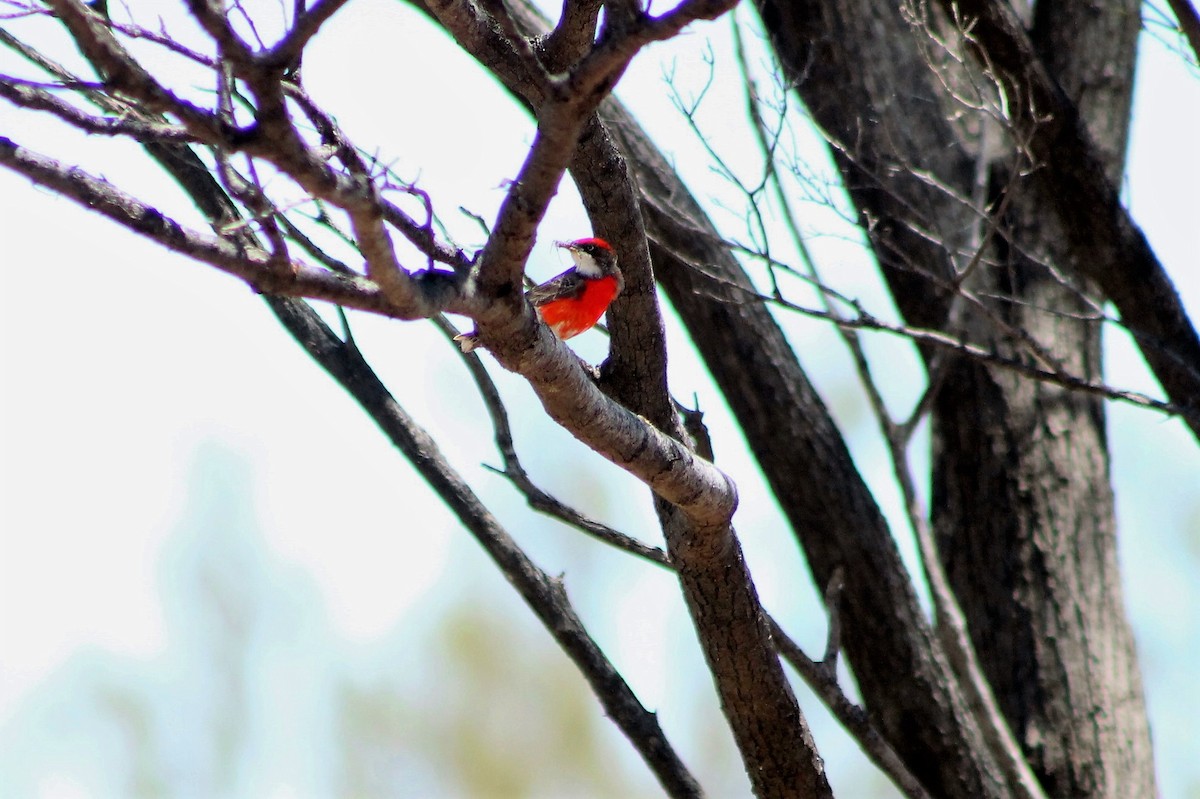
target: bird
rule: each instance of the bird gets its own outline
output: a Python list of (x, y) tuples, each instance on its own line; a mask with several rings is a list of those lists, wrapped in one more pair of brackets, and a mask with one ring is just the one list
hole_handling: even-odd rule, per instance
[[(608, 242), (601, 238), (592, 237), (566, 242), (555, 242), (558, 246), (568, 251), (575, 265), (553, 278), (528, 290), (525, 295), (543, 320), (561, 340), (569, 339), (593, 327), (603, 315), (610, 304), (623, 291), (624, 281), (618, 265), (616, 253)], [(454, 337), (464, 352), (472, 352), (479, 344), (477, 330)]]

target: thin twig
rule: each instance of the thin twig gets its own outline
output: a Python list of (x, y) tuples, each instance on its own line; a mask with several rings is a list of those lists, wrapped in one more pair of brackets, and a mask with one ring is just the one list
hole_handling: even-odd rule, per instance
[(837, 662), (841, 647), (841, 596), (845, 586), (844, 571), (843, 567), (837, 567), (834, 571), (826, 587), (824, 599), (828, 620), (827, 640), (823, 657), (820, 665), (831, 674), (836, 674)]
[[(1182, 406), (1154, 398), (1142, 393), (1094, 382), (1063, 371), (1050, 371), (1025, 362), (989, 351), (943, 332), (887, 322), (872, 315), (855, 302), (856, 312), (855, 316), (842, 316), (773, 297), (724, 279), (709, 270), (702, 264), (691, 262), (689, 266), (703, 273), (705, 277), (741, 295), (744, 302), (766, 302), (814, 318), (827, 320), (841, 327), (874, 330), (904, 337), (916, 343), (932, 345), (1031, 377), (1052, 384), (1182, 417), (1193, 423), (1200, 423), (1200, 410), (1193, 406)], [(713, 298), (725, 302), (739, 302), (729, 297), (712, 294)]]
[(530, 507), (585, 532), (594, 538), (663, 566), (671, 565), (667, 554), (659, 548), (648, 545), (582, 514), (541, 489), (530, 479), (516, 452), (507, 412), (499, 392), (478, 355), (474, 353), (462, 353), (453, 338), (460, 333), (445, 317), (439, 316), (432, 320), (462, 358), (483, 399), (493, 425), (495, 443), (505, 465), (500, 469), (485, 467), (509, 480), (526, 499)]
[(810, 659), (774, 619), (770, 619), (772, 637), (779, 652), (821, 700), (842, 726), (859, 744), (868, 757), (896, 786), (909, 799), (931, 799), (930, 794), (912, 773), (888, 741), (883, 737), (862, 708), (852, 702), (838, 684), (836, 674), (825, 666)]
[(611, 662), (589, 634), (571, 605), (563, 585), (535, 566), (442, 455), (434, 440), (402, 409), (357, 350), (338, 339), (313, 310), (301, 301), (267, 298), (272, 311), (315, 360), (350, 393), (478, 541), (583, 674), (610, 718), (621, 728), (671, 797), (699, 797), (702, 791), (663, 734), (655, 714), (645, 709)]

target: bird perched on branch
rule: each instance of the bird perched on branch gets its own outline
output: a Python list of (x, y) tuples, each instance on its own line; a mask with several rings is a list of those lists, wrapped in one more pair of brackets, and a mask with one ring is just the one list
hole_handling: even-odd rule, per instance
[[(569, 252), (575, 266), (548, 281), (529, 290), (526, 295), (543, 320), (560, 339), (567, 340), (593, 327), (623, 288), (623, 278), (617, 263), (617, 257), (611, 246), (603, 239), (592, 237), (556, 244)], [(478, 346), (477, 332), (470, 332), (454, 337), (464, 352), (470, 352)]]

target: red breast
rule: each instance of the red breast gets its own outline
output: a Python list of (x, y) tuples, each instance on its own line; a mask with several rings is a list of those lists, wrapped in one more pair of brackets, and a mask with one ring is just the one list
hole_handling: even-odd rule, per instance
[(618, 280), (612, 275), (595, 279), (587, 280), (583, 290), (578, 296), (556, 299), (538, 307), (538, 311), (547, 325), (551, 327), (559, 338), (565, 340), (575, 336), (593, 327), (619, 292)]

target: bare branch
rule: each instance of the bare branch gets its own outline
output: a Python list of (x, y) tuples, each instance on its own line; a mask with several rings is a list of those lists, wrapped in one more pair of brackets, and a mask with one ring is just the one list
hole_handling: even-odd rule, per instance
[(1192, 411), (1183, 415), (1196, 437), (1200, 434), (1200, 339), (1166, 273), (1143, 234), (1122, 204), (1075, 106), (1046, 69), (1011, 6), (994, 0), (942, 0), (946, 12), (970, 27), (972, 52), (991, 63), (1008, 96), (1008, 107), (1020, 129), (1028, 132), (1029, 148), (1040, 164), (1033, 177), (1045, 207), (1055, 210), (1074, 253), (1069, 262), (1100, 287), (1119, 309), (1123, 322), (1135, 331), (1143, 354), (1172, 403)]
[[(503, 469), (491, 469), (509, 480), (526, 499), (530, 507), (576, 528), (604, 542), (663, 566), (670, 566), (669, 558), (661, 549), (644, 544), (636, 539), (586, 516), (563, 503), (534, 484), (517, 456), (506, 409), (495, 385), (476, 353), (462, 353), (456, 345), (452, 344), (463, 360), (480, 393), (493, 424), (495, 442), (504, 463)], [(433, 322), (451, 343), (460, 332), (443, 317), (436, 317)]]
[[(397, 229), (406, 239), (429, 259), (431, 269), (433, 263), (444, 263), (459, 273), (465, 273), (472, 265), (462, 252), (438, 240), (434, 234), (431, 225), (419, 223), (393, 203), (380, 195), (378, 201), (386, 222)], [(321, 138), (323, 144), (334, 149), (338, 158), (353, 173), (366, 176), (370, 171), (360, 152), (332, 117), (317, 105), (300, 86), (290, 83), (283, 85), (288, 96), (297, 103), (314, 126)], [(411, 193), (418, 191), (413, 187), (405, 185), (405, 190)], [(429, 197), (425, 196), (425, 201), (429, 206)]]
[(0, 96), (21, 107), (37, 111), (44, 111), (88, 133), (112, 136), (125, 136), (142, 141), (185, 142), (196, 142), (196, 137), (183, 127), (167, 123), (153, 123), (134, 117), (98, 117), (85, 113), (73, 105), (60, 99), (44, 89), (36, 87), (17, 78), (0, 75)]
[[(69, 168), (20, 146), (5, 137), (0, 137), (0, 163), (42, 185), (171, 250), (208, 264), (247, 281), (258, 291), (289, 296), (306, 296), (389, 316), (397, 316), (397, 311), (377, 287), (364, 279), (333, 273), (293, 261), (286, 272), (276, 269), (272, 256), (264, 251), (242, 248), (226, 240), (208, 236), (183, 227), (154, 208), (121, 191), (108, 182), (75, 168)], [(430, 282), (454, 282), (451, 273), (426, 273)]]
[(900, 791), (910, 799), (932, 799), (930, 794), (908, 768), (887, 740), (871, 722), (867, 713), (849, 699), (839, 686), (835, 670), (827, 668), (826, 664), (812, 661), (777, 622), (772, 619), (772, 637), (780, 653), (821, 700), (847, 732), (856, 740), (873, 763), (888, 776)]
[(563, 0), (561, 17), (555, 29), (540, 40), (539, 45), (541, 59), (551, 73), (563, 72), (585, 54), (594, 42), (599, 13), (603, 4), (602, 0)]
[[(313, 357), (346, 387), (442, 497), (485, 548), (588, 680), (607, 712), (629, 738), (671, 797), (699, 797), (700, 788), (667, 742), (654, 714), (643, 708), (625, 682), (589, 636), (569, 602), (562, 585), (537, 569), (448, 465), (428, 435), (412, 422), (383, 386), (351, 342), (340, 342), (304, 301), (267, 296), (268, 305)], [(234, 209), (211, 175), (187, 147), (151, 143), (146, 148), (161, 162), (217, 226), (230, 222)], [(248, 231), (236, 239), (247, 248), (257, 248)], [(0, 147), (0, 156), (7, 153), (7, 147)]]
[(503, 0), (479, 0), (479, 5), (492, 19), (502, 31), (509, 44), (528, 67), (531, 74), (544, 89), (550, 89), (553, 83), (550, 72), (544, 67), (527, 38), (518, 31), (516, 25)]
[(698, 261), (689, 261), (686, 265), (740, 297), (736, 298), (710, 290), (705, 295), (725, 303), (758, 302), (774, 304), (809, 317), (828, 320), (842, 328), (875, 330), (890, 333), (910, 339), (915, 343), (929, 345), (991, 365), (998, 366), (1044, 382), (1182, 417), (1192, 422), (1200, 419), (1200, 413), (1191, 407), (1156, 399), (1140, 392), (1113, 387), (1071, 374), (1061, 369), (1047, 369), (988, 350), (945, 332), (885, 321), (868, 312), (856, 301), (838, 295), (839, 299), (849, 304), (856, 314), (851, 315), (803, 306), (781, 298), (763, 294), (746, 285), (735, 283), (722, 277)]
[(1200, 62), (1200, 14), (1189, 0), (1166, 0), (1176, 18), (1197, 62)]
[[(209, 242), (197, 234), (170, 226), (156, 231), (157, 212), (95, 180), (72, 181), (51, 165), (43, 164), (43, 179), (135, 230), (150, 234), (166, 245), (255, 281), (262, 290), (321, 298), (399, 318), (425, 317), (441, 310), (480, 315), (479, 298), (460, 293), (458, 279), (447, 273), (431, 271), (410, 275), (387, 264), (395, 264), (375, 186), (366, 174), (349, 179), (330, 170), (305, 146), (289, 123), (274, 121), (268, 134), (227, 143), (268, 160), (291, 176), (316, 197), (331, 199), (349, 213), (358, 246), (364, 250), (372, 276), (383, 291), (352, 280), (296, 264), (291, 277), (267, 273), (267, 259), (261, 254), (246, 262), (229, 244)], [(730, 517), (737, 501), (730, 481), (716, 469), (607, 398), (593, 386), (572, 354), (543, 327), (536, 352), (521, 352), (507, 364), (530, 377), (552, 416), (585, 442), (705, 523)], [(60, 0), (74, 20), (94, 59), (111, 66), (115, 74), (130, 76), (127, 91), (159, 96), (115, 42), (103, 24), (90, 11), (73, 7), (74, 0)], [(547, 198), (562, 170), (555, 166), (537, 188)], [(558, 138), (554, 162), (568, 159), (575, 142)], [(582, 393), (583, 402), (572, 402), (568, 385)], [(534, 327), (532, 316), (521, 319), (528, 329)], [(560, 385), (555, 378), (569, 373), (566, 383)], [(569, 104), (562, 106), (565, 117), (570, 110)], [(503, 240), (504, 235), (493, 235), (492, 241)], [(529, 215), (513, 213), (529, 222)]]
[[(480, 285), (486, 294), (511, 293), (517, 286), (532, 244), (534, 232), (571, 159), (583, 126), (639, 49), (650, 42), (668, 38), (696, 19), (715, 18), (732, 6), (731, 0), (686, 0), (660, 18), (648, 18), (614, 36), (603, 38), (562, 79), (553, 79), (547, 88), (537, 77), (545, 71), (530, 49), (517, 47), (526, 98), (533, 105), (538, 121), (538, 134), (526, 160), (503, 203), (491, 237), (480, 259)], [(510, 53), (515, 43), (505, 40), (470, 38), (481, 26), (481, 21), (445, 2), (428, 3), (429, 11), (462, 42), (470, 40), (474, 47), (463, 45), (486, 65), (505, 60), (496, 55)], [(479, 329), (486, 344), (488, 340), (486, 319)]]
[(302, 301), (268, 298), (270, 307), (311, 356), (353, 396), (479, 542), (586, 678), (608, 715), (621, 728), (671, 797), (699, 797), (700, 788), (665, 738), (654, 713), (646, 710), (588, 633), (572, 607), (561, 582), (552, 579), (533, 564), (456, 472), (449, 466), (433, 439), (410, 418), (386, 389), (355, 348), (340, 341)]
[(48, 3), (70, 32), (80, 50), (109, 85), (116, 86), (144, 102), (143, 111), (175, 115), (189, 130), (205, 141), (222, 138), (231, 131), (223, 131), (216, 115), (180, 98), (162, 85), (126, 53), (109, 28), (107, 21), (78, 0), (48, 0)]
[(832, 675), (836, 675), (837, 661), (841, 646), (841, 611), (840, 607), (842, 595), (845, 587), (845, 579), (844, 570), (840, 567), (835, 570), (825, 590), (824, 601), (828, 618), (828, 627), (825, 651), (820, 665)]
[[(503, 404), (477, 358), (466, 360), (489, 408), (506, 475), (532, 506), (618, 546), (676, 570), (718, 693), (757, 794), (828, 794), (816, 751), (772, 642), (786, 653), (790, 642), (763, 611), (731, 523), (737, 488), (712, 462), (712, 449), (683, 442), (707, 440), (698, 410), (681, 424), (668, 398), (662, 328), (649, 257), (731, 405), (826, 594), (830, 630), (821, 664), (794, 653), (840, 711), (875, 759), (909, 795), (961, 793), (994, 799), (1005, 794), (1005, 779), (1024, 797), (1039, 791), (977, 667), (904, 456), (917, 417), (899, 425), (889, 416), (855, 331), (874, 328), (920, 343), (931, 373), (921, 411), (942, 388), (944, 360), (990, 364), (1076, 390), (1183, 414), (1200, 434), (1200, 360), (1186, 335), (1179, 351), (1169, 334), (1195, 331), (1168, 301), (1168, 322), (1149, 329), (1139, 317), (1163, 297), (1157, 262), (1135, 259), (1140, 234), (1124, 216), (1108, 240), (1082, 230), (1116, 207), (1111, 184), (1075, 175), (1086, 212), (1059, 211), (1061, 229), (1098, 240), (1078, 251), (1104, 269), (1147, 280), (1153, 289), (1118, 307), (1143, 348), (1160, 350), (1183, 374), (1161, 378), (1171, 403), (1108, 387), (1072, 359), (1061, 360), (1006, 314), (1040, 309), (1016, 291), (977, 292), (962, 284), (1024, 246), (1007, 221), (1011, 194), (989, 195), (1005, 165), (976, 156), (953, 123), (913, 134), (894, 124), (921, 103), (937, 106), (914, 80), (912, 93), (885, 92), (878, 120), (861, 117), (842, 133), (871, 141), (867, 157), (847, 143), (834, 153), (863, 214), (862, 222), (892, 279), (920, 286), (901, 303), (908, 325), (885, 324), (853, 301), (822, 290), (823, 312), (786, 301), (759, 201), (770, 189), (791, 216), (775, 161), (778, 134), (756, 119), (765, 165), (758, 185), (733, 180), (749, 202), (748, 219), (775, 287), (770, 299), (759, 294), (678, 181), (609, 93), (639, 48), (731, 7), (729, 0), (685, 0), (654, 17), (636, 0), (568, 0), (553, 34), (517, 0), (430, 0), (441, 23), (535, 112), (537, 135), (478, 256), (471, 260), (436, 234), (433, 198), (360, 150), (300, 88), (298, 69), (305, 46), (345, 0), (291, 0), (293, 26), (268, 50), (241, 0), (189, 0), (194, 15), (222, 53), (211, 67), (218, 98), (211, 109), (185, 102), (123, 49), (134, 28), (121, 28), (78, 0), (48, 0), (103, 81), (68, 85), (112, 117), (88, 115), (42, 86), (0, 75), (0, 96), (84, 130), (138, 140), (190, 190), (176, 160), (213, 185), (193, 196), (220, 235), (200, 234), (107, 182), (0, 139), (0, 163), (163, 245), (279, 295), (308, 296), (400, 319), (435, 316), (446, 310), (473, 317), (501, 365), (525, 377), (549, 415), (578, 439), (653, 488), (669, 557), (579, 513), (536, 487), (518, 459)], [(618, 250), (634, 287), (612, 307), (612, 353), (600, 371), (583, 363), (545, 328), (521, 294), (525, 264), (549, 203), (569, 167), (599, 236), (625, 236)], [(938, 636), (928, 626), (882, 515), (765, 301), (830, 321), (845, 335), (887, 440), (934, 594)], [(313, 356), (347, 388), (481, 540), (530, 602), (558, 605), (538, 613), (556, 635), (570, 610), (562, 587), (536, 570), (521, 577), (523, 553), (496, 542), (498, 526), (374, 376), (349, 337), (339, 342), (303, 302), (274, 296), (267, 301)], [(1023, 29), (1009, 30), (1006, 5), (971, 40), (988, 73), (1005, 84), (1019, 157), (1013, 173), (1032, 165), (1034, 193), (1048, 168), (1090, 169), (1091, 144), (1038, 74), (1012, 70), (1003, 49), (1027, 45)], [(841, 23), (874, 24), (887, 5), (841, 13), (837, 4), (759, 2), (766, 14), (832, 14), (831, 29), (800, 37), (810, 58), (789, 63), (796, 84), (827, 65), (821, 54), (854, 62), (857, 31), (838, 37)], [(301, 186), (329, 228), (366, 259), (365, 278), (305, 235), (284, 213), (290, 206), (271, 188), (277, 173)], [(670, 753), (655, 765), (665, 742), (641, 705), (622, 709), (632, 737), (671, 795), (694, 795), (699, 789)], [(559, 637), (607, 704), (631, 695), (610, 666), (586, 663), (595, 647), (582, 632)], [(1006, 123), (985, 76), (977, 85), (942, 85), (946, 96)], [(853, 705), (837, 687), (836, 662), (844, 644), (872, 716)], [(968, 305), (985, 315), (999, 344), (982, 347), (956, 313)], [(428, 260), (428, 272), (405, 269), (392, 246), (397, 231)], [(399, 190), (424, 203), (424, 221), (391, 201)], [(933, 161), (886, 156), (900, 138)], [(187, 142), (212, 148), (212, 163), (200, 163)], [(897, 60), (900, 86), (913, 77), (910, 60)], [(1065, 150), (1070, 166), (1049, 165), (1055, 146)], [(893, 52), (883, 45), (869, 56), (891, 64)], [(817, 95), (812, 105), (821, 125), (830, 120)], [(790, 220), (797, 251), (807, 258), (797, 224)], [(1002, 370), (978, 372), (1026, 387)]]
[[(982, 668), (968, 633), (965, 618), (946, 574), (926, 512), (921, 504), (907, 457), (908, 431), (889, 417), (876, 387), (867, 371), (865, 355), (855, 341), (854, 354), (864, 378), (875, 414), (888, 447), (894, 473), (902, 495), (909, 524), (916, 538), (926, 582), (931, 595), (937, 622), (936, 630), (944, 653), (958, 677), (958, 684), (978, 722), (983, 736), (1013, 791), (1023, 799), (1045, 799), (1045, 795), (998, 704)], [(943, 372), (935, 369), (927, 397), (935, 391)], [(835, 625), (831, 617), (831, 637)]]
[[(316, 0), (310, 8), (297, 14), (292, 26), (283, 39), (258, 58), (260, 64), (269, 68), (290, 69), (299, 63), (304, 48), (326, 22), (346, 4), (349, 0)], [(302, 3), (298, 3), (299, 8), (303, 7)]]
[(592, 381), (572, 352), (546, 327), (538, 326), (534, 340), (522, 342), (514, 357), (509, 357), (507, 348), (495, 354), (502, 365), (526, 377), (549, 415), (586, 445), (643, 481), (661, 497), (674, 505), (700, 525), (727, 525), (738, 502), (734, 484), (714, 466), (606, 396)]
[[(257, 84), (261, 73), (255, 69), (254, 57), (250, 48), (233, 29), (228, 17), (224, 3), (211, 0), (187, 0), (187, 5), (193, 17), (209, 35), (217, 45), (222, 62), (231, 65), (238, 76), (247, 78), (253, 85)], [(243, 17), (249, 22), (250, 18), (243, 13)]]
[[(799, 790), (806, 795), (828, 795), (829, 789), (809, 733), (770, 642), (769, 631), (727, 514), (698, 511), (651, 484), (663, 501), (656, 502), (671, 557), (679, 569), (681, 585), (732, 730), (757, 793), (764, 796), (787, 795)], [(524, 166), (544, 186), (554, 187), (567, 163), (559, 157), (575, 157), (574, 167), (612, 164), (609, 151), (598, 143), (608, 141), (592, 127), (584, 153), (574, 154), (581, 123), (627, 63), (639, 35), (646, 35), (649, 25), (637, 25), (604, 38), (560, 83), (563, 93), (545, 99), (521, 77), (531, 70), (513, 64), (511, 47), (483, 36), (464, 46), (490, 67), (534, 108), (539, 121), (538, 142), (544, 149), (545, 163)], [(495, 327), (493, 352), (504, 366), (528, 378), (551, 416), (561, 421), (558, 407), (574, 413), (593, 386), (579, 383), (583, 372), (572, 362), (573, 375), (547, 369), (552, 363), (527, 359), (532, 345), (541, 346), (512, 324)], [(543, 193), (531, 191), (522, 202), (512, 202), (521, 192), (510, 192), (488, 245), (511, 247), (510, 255), (484, 250), (480, 271), (483, 287), (504, 290), (506, 277), (517, 274), (529, 247), (525, 235), (542, 211)], [(723, 491), (711, 484), (709, 497), (722, 501), (734, 498), (732, 483)], [(564, 389), (577, 400), (565, 407), (549, 392)], [(479, 29), (468, 21), (455, 35), (462, 43)], [(674, 447), (678, 443), (648, 425), (644, 433)], [(688, 471), (705, 463), (683, 446)], [(583, 436), (578, 425), (563, 424), (594, 450), (598, 443)], [(543, 24), (535, 14), (527, 14), (525, 24), (533, 31)], [(578, 420), (591, 427), (599, 411)], [(607, 205), (612, 198), (594, 197), (595, 207)], [(441, 20), (453, 30), (461, 20)], [(658, 31), (684, 19), (677, 15)], [(524, 176), (514, 188), (525, 189)], [(506, 276), (504, 261), (512, 263)], [(552, 382), (539, 383), (547, 375)]]
[[(1041, 790), (995, 701), (966, 632), (962, 615), (937, 556), (933, 537), (919, 504), (905, 453), (911, 430), (897, 425), (889, 415), (854, 327), (838, 323), (837, 327), (850, 351), (873, 411), (890, 450), (893, 466), (905, 500), (910, 524), (917, 536), (934, 602), (945, 652), (960, 678), (960, 685), (973, 700), (972, 706), (997, 759), (1008, 771), (1010, 783), (1025, 797), (1043, 797)], [(838, 566), (826, 587), (825, 600), (829, 623), (825, 656), (819, 665), (828, 680), (836, 680), (836, 665), (841, 636), (840, 596), (844, 586), (844, 571)], [(815, 267), (799, 234), (787, 200), (776, 179), (775, 184), (796, 247), (801, 254), (814, 282), (819, 282)], [(1004, 202), (996, 213), (976, 254), (955, 280), (961, 294), (961, 284), (979, 262), (982, 253), (1011, 194), (1006, 192)], [(751, 104), (758, 140), (766, 161), (770, 165), (770, 151), (751, 92)], [(942, 358), (935, 356), (931, 361), (930, 389), (926, 392), (922, 406), (935, 391), (943, 373), (939, 366)], [(828, 292), (820, 291), (825, 314), (837, 321), (844, 318), (835, 307)], [(776, 302), (784, 302), (776, 288)], [(743, 61), (743, 73), (748, 75)]]

